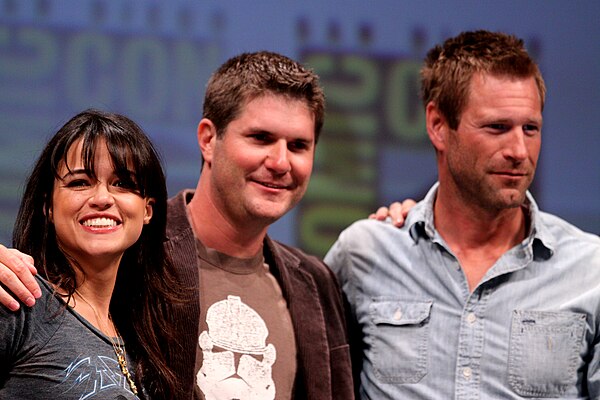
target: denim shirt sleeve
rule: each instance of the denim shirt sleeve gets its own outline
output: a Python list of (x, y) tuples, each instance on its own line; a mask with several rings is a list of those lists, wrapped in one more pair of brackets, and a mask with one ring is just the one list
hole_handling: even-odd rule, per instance
[(596, 343), (593, 350), (593, 356), (589, 364), (587, 375), (588, 388), (591, 399), (600, 399), (600, 339), (597, 339)]

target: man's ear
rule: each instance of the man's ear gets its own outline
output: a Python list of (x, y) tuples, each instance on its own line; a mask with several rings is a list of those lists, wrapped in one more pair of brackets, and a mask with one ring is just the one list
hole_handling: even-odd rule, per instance
[(440, 111), (436, 104), (433, 102), (429, 102), (426, 107), (426, 126), (428, 135), (436, 151), (442, 151), (446, 148), (448, 139), (449, 127), (446, 119)]
[(212, 162), (212, 158), (217, 137), (217, 129), (213, 122), (207, 118), (203, 118), (198, 124), (197, 133), (197, 138), (204, 162), (210, 166)]
[(146, 201), (145, 210), (144, 221), (143, 219), (144, 224), (149, 224), (150, 221), (153, 215), (153, 206), (155, 202), (155, 198), (147, 198)]

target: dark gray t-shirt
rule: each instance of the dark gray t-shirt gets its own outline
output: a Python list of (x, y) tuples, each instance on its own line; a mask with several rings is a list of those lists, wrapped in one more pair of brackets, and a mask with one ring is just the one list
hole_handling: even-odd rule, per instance
[[(54, 296), (48, 283), (41, 278), (37, 278), (42, 289), (42, 296), (33, 308), (23, 307), (17, 312), (12, 312), (0, 306), (0, 399), (22, 400), (43, 399), (109, 399), (128, 400), (137, 398), (130, 390), (129, 386), (119, 367), (112, 344), (109, 338), (96, 329), (77, 313), (69, 307), (65, 309), (63, 301)], [(134, 366), (128, 358), (129, 371), (133, 374)]]

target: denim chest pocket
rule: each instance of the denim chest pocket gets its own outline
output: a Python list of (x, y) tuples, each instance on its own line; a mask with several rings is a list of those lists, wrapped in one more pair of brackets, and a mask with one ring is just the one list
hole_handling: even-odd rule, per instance
[(577, 380), (577, 368), (580, 362), (580, 352), (586, 321), (585, 314), (566, 312), (531, 311), (513, 310), (508, 365), (508, 374), (509, 384), (516, 393), (525, 397), (558, 397), (564, 395), (567, 390), (575, 385)]
[(370, 319), (369, 332), (367, 336), (370, 346), (366, 356), (372, 361), (375, 377), (385, 383), (397, 384), (418, 382), (427, 374), (429, 318), (432, 305), (432, 301), (416, 302), (410, 302), (378, 298), (370, 304)]

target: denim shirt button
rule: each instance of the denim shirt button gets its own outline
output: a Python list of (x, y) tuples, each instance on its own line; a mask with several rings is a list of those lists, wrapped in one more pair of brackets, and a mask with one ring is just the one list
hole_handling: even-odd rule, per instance
[(467, 322), (470, 322), (468, 323), (473, 324), (477, 319), (476, 315), (472, 312), (468, 314), (466, 320), (467, 318)]
[(401, 320), (402, 316), (402, 312), (401, 309), (397, 309), (394, 314), (393, 316), (394, 320), (398, 321)]
[(467, 379), (469, 379), (472, 375), (472, 369), (469, 367), (465, 367), (462, 371), (463, 376)]

